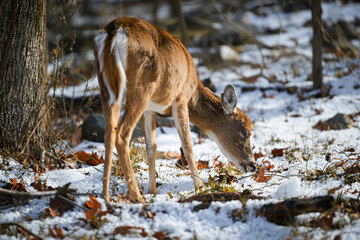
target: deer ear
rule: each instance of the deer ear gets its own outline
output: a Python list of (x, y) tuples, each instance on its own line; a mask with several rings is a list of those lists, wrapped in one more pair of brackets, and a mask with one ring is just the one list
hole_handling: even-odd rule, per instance
[(229, 84), (224, 88), (224, 92), (222, 93), (221, 94), (221, 103), (225, 114), (229, 114), (233, 113), (235, 108), (237, 104), (237, 96), (236, 91), (233, 85)]

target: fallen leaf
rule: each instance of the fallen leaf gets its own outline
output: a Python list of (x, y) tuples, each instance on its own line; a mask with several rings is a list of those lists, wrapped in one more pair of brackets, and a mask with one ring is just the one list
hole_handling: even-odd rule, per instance
[(286, 148), (276, 148), (272, 150), (271, 153), (273, 156), (274, 157), (282, 157), (284, 154), (284, 150), (288, 149)]
[(101, 205), (97, 200), (95, 196), (89, 195), (90, 201), (87, 201), (86, 204), (90, 209), (89, 211), (85, 211), (85, 213), (86, 219), (91, 220), (89, 219), (94, 219), (101, 210)]
[(120, 227), (116, 227), (113, 233), (113, 237), (114, 236), (118, 234), (122, 234), (120, 235), (124, 236), (132, 232), (130, 231), (133, 229), (137, 230), (141, 230), (141, 235), (144, 237), (148, 236), (147, 232), (143, 229), (145, 228), (140, 227), (130, 226), (118, 226)]
[(38, 179), (36, 180), (30, 184), (33, 187), (37, 190), (40, 191), (47, 191), (54, 190), (54, 188), (52, 187), (50, 187), (46, 185), (46, 181), (41, 181), (41, 179)]
[(255, 179), (253, 179), (257, 182), (266, 182), (270, 180), (272, 176), (266, 176), (264, 175), (265, 171), (264, 167), (263, 169), (262, 167), (260, 170), (259, 169), (255, 175)]
[(160, 231), (158, 232), (154, 233), (156, 234), (151, 235), (158, 240), (162, 240), (165, 239), (165, 235), (166, 236), (164, 232)]
[(61, 207), (62, 203), (62, 199), (58, 198), (52, 198), (50, 199), (50, 203), (49, 212), (50, 214), (53, 218), (57, 216), (58, 209)]
[(342, 188), (343, 187), (341, 184), (340, 186), (332, 188), (333, 189), (328, 190), (328, 194), (334, 194), (335, 192), (336, 191)]
[(197, 168), (198, 170), (205, 169), (209, 167), (209, 161), (207, 161), (199, 160), (197, 163)]
[(62, 229), (58, 228), (59, 227), (54, 226), (54, 230), (52, 230), (49, 226), (48, 230), (49, 228), (49, 235), (54, 238), (59, 238), (63, 239), (64, 237), (62, 231)]
[(323, 111), (322, 109), (317, 109), (319, 108), (315, 109), (315, 111), (316, 115), (320, 115)]
[(167, 194), (170, 198), (171, 200), (173, 197), (173, 196), (171, 192), (168, 192)]
[(351, 152), (351, 153), (355, 152), (355, 150), (352, 146), (351, 148), (348, 148), (343, 151), (346, 152)]
[(255, 160), (256, 160), (265, 156), (265, 155), (261, 153), (261, 151), (257, 153), (254, 153), (254, 156)]
[(27, 192), (26, 188), (23, 183), (22, 180), (19, 184), (15, 178), (14, 179), (10, 179), (12, 185), (11, 189), (15, 191)]
[(273, 166), (269, 160), (266, 160), (262, 162), (263, 166), (264, 169), (268, 171), (273, 168), (274, 168), (274, 164)]
[(75, 153), (75, 157), (80, 161), (86, 164), (94, 166), (104, 163), (104, 160), (102, 155), (99, 159), (99, 156), (96, 154), (98, 153), (92, 153), (90, 154), (85, 152), (85, 151), (82, 151)]

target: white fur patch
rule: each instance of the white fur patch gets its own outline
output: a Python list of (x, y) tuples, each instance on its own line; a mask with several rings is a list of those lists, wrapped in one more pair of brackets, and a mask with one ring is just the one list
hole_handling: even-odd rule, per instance
[[(114, 37), (112, 41), (111, 50), (111, 52), (115, 54), (116, 64), (120, 72), (121, 78), (121, 84), (119, 94), (119, 96), (117, 96), (117, 101), (116, 101), (118, 105), (125, 104), (126, 88), (126, 83), (127, 79), (126, 77), (127, 55), (127, 42), (128, 38), (126, 33), (124, 29), (119, 29)], [(109, 100), (109, 105), (111, 104)]]
[[(126, 63), (127, 55), (127, 35), (124, 29), (119, 29), (113, 39), (110, 50), (115, 56), (116, 65), (119, 70), (121, 79), (120, 91), (118, 96), (115, 96), (115, 94), (112, 90), (104, 73), (102, 73), (104, 82), (109, 94), (109, 98), (108, 105), (113, 104), (116, 100), (117, 105), (121, 106), (120, 105), (125, 103), (126, 87), (126, 82), (127, 80), (125, 70), (126, 72), (126, 68), (127, 62)], [(104, 52), (105, 40), (108, 34), (102, 31), (95, 37), (95, 41), (98, 51), (98, 58), (100, 66), (100, 73), (104, 68)]]
[(155, 103), (150, 100), (148, 103), (148, 104), (145, 111), (151, 112), (155, 112), (160, 114), (164, 114), (165, 109), (169, 106), (167, 106), (161, 105), (157, 103)]
[(98, 58), (100, 65), (100, 73), (103, 69), (103, 65), (104, 66), (103, 62), (103, 58), (104, 42), (107, 36), (107, 33), (102, 31), (98, 33), (95, 38), (95, 42), (97, 47), (98, 53)]
[(102, 31), (98, 33), (99, 34), (95, 37), (95, 41), (98, 51), (98, 57), (100, 68), (100, 73), (102, 74), (104, 83), (108, 91), (109, 97), (108, 105), (110, 105), (114, 102), (116, 98), (114, 93), (111, 89), (106, 76), (103, 72), (104, 66), (104, 54), (105, 40), (108, 34), (105, 32)]
[(152, 128), (152, 113), (146, 111), (144, 114), (145, 121), (144, 125), (145, 129), (144, 130), (146, 138), (146, 144), (148, 148), (149, 154), (148, 158), (149, 157), (150, 158), (152, 157), (154, 153), (153, 154), (153, 149), (151, 136)]

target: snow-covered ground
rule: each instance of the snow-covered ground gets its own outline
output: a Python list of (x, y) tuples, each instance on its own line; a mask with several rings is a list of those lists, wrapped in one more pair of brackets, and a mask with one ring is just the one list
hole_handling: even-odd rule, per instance
[[(238, 174), (231, 186), (231, 189), (241, 192), (245, 189), (250, 189), (254, 195), (266, 197), (266, 200), (248, 200), (245, 207), (240, 201), (214, 202), (206, 209), (195, 212), (194, 208), (199, 202), (179, 203), (178, 200), (195, 194), (193, 182), (187, 170), (181, 170), (175, 166), (176, 159), (158, 159), (156, 163), (158, 190), (156, 195), (148, 194), (148, 174), (146, 162), (137, 163), (137, 181), (147, 200), (146, 204), (115, 203), (119, 195), (126, 195), (127, 187), (124, 179), (113, 175), (110, 182), (113, 212), (102, 217), (103, 222), (96, 228), (92, 227), (86, 219), (83, 209), (76, 207), (60, 216), (52, 217), (44, 217), (44, 210), (49, 208), (50, 200), (46, 197), (29, 200), (26, 204), (0, 210), (0, 224), (17, 221), (40, 237), (49, 238), (49, 228), (60, 228), (65, 239), (90, 239), (92, 235), (100, 239), (113, 238), (114, 229), (120, 226), (131, 226), (143, 228), (147, 239), (156, 239), (161, 233), (172, 239), (284, 239), (289, 238), (332, 239), (340, 235), (342, 239), (360, 239), (360, 219), (350, 219), (346, 213), (342, 213), (334, 219), (345, 223), (342, 228), (325, 230), (303, 226), (282, 226), (271, 223), (255, 212), (265, 204), (275, 202), (294, 197), (310, 197), (327, 195), (329, 190), (334, 197), (340, 195), (344, 198), (359, 198), (360, 184), (357, 180), (346, 183), (343, 169), (359, 162), (360, 144), (360, 115), (354, 116), (354, 123), (352, 128), (341, 130), (320, 131), (312, 127), (318, 122), (327, 120), (338, 113), (355, 114), (360, 112), (360, 62), (355, 59), (339, 58), (331, 54), (326, 55), (333, 60), (324, 61), (324, 78), (326, 85), (331, 87), (329, 96), (322, 98), (306, 97), (312, 93), (297, 94), (275, 90), (295, 86), (299, 88), (308, 86), (312, 83), (306, 80), (311, 72), (311, 28), (304, 27), (304, 23), (311, 18), (310, 11), (302, 11), (290, 14), (280, 13), (260, 17), (249, 12), (245, 15), (247, 23), (260, 28), (283, 28), (285, 32), (281, 34), (258, 36), (258, 40), (269, 46), (275, 46), (274, 50), (263, 49), (266, 65), (263, 73), (265, 77), (260, 77), (253, 83), (246, 83), (238, 80), (258, 74), (259, 70), (248, 65), (234, 66), (210, 72), (206, 67), (197, 67), (200, 79), (210, 76), (219, 96), (226, 84), (232, 83), (238, 92), (238, 107), (247, 114), (254, 123), (251, 139), (255, 154), (260, 152), (264, 155), (256, 160), (259, 167), (267, 160), (274, 166), (268, 173), (273, 175), (267, 182), (256, 182), (252, 173)], [(100, 193), (102, 188), (102, 177), (103, 165), (91, 166), (82, 164), (81, 168), (52, 170), (42, 174), (39, 179), (51, 188), (60, 187), (69, 182), (80, 193)], [(191, 134), (196, 161), (209, 161), (209, 167), (200, 170), (200, 175), (204, 182), (218, 174), (214, 166), (217, 161), (230, 164), (213, 141), (206, 138), (199, 144), (198, 134)], [(0, 181), (3, 185), (15, 177), (18, 182), (23, 181), (28, 191), (37, 191), (30, 185), (34, 180), (34, 172), (13, 161), (0, 156)], [(332, 3), (323, 3), (324, 19), (330, 23), (342, 19), (352, 21), (360, 11), (360, 4), (343, 5)], [(157, 129), (158, 152), (179, 152), (180, 144), (175, 128), (164, 127)], [(261, 59), (258, 50), (252, 45), (244, 47), (239, 56), (239, 61), (261, 64)], [(82, 151), (95, 152), (102, 156), (105, 149), (104, 144), (85, 141), (73, 148), (74, 152)], [(0, 239), (10, 239), (25, 238), (14, 227), (11, 231), (2, 227), (0, 231)], [(117, 234), (114, 239), (132, 239), (145, 237), (141, 229), (133, 229), (124, 236)], [(232, 217), (233, 210), (245, 208), (244, 220), (238, 221)], [(75, 196), (75, 202), (82, 206), (89, 200), (89, 196)], [(74, 89), (66, 89), (71, 96), (83, 92), (85, 84)], [(275, 157), (271, 152), (284, 148), (282, 156)], [(102, 204), (102, 210), (106, 211), (105, 201), (100, 198), (96, 199)], [(350, 62), (356, 68), (349, 73)], [(96, 87), (96, 80), (90, 83), (91, 88)], [(277, 82), (269, 82), (269, 78), (275, 78)], [(223, 188), (230, 188), (230, 184), (223, 184)], [(280, 51), (276, 46), (286, 47)], [(335, 167), (343, 161), (342, 167)]]

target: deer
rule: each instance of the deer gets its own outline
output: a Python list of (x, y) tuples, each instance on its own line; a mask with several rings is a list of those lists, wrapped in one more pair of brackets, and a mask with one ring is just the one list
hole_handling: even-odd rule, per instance
[[(204, 130), (207, 135), (217, 143), (223, 155), (241, 171), (255, 171), (255, 161), (250, 142), (251, 128), (251, 123), (248, 117), (237, 107), (237, 95), (234, 86), (230, 84), (225, 87), (219, 98), (209, 89), (204, 87), (197, 75), (193, 60), (189, 52), (179, 39), (161, 28), (139, 18), (129, 17), (121, 17), (112, 21), (99, 31), (94, 40), (94, 51), (97, 75), (100, 91), (102, 107), (106, 123), (105, 130), (105, 156), (102, 194), (109, 200), (109, 181), (111, 173), (112, 157), (115, 146), (118, 154), (118, 160), (128, 186), (128, 194), (131, 200), (137, 202), (145, 202), (139, 190), (129, 155), (129, 147), (132, 133), (138, 121), (140, 121), (145, 139), (146, 149), (149, 167), (149, 187), (148, 192), (153, 194), (157, 193), (156, 182), (155, 155), (157, 150), (156, 139), (156, 123), (155, 116), (168, 117), (173, 117), (176, 129), (181, 141), (181, 146), (188, 162), (195, 189), (200, 189), (204, 187), (195, 162), (190, 136), (190, 122)], [(123, 108), (123, 113), (120, 118), (120, 112)]]

